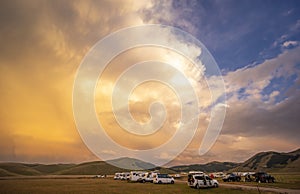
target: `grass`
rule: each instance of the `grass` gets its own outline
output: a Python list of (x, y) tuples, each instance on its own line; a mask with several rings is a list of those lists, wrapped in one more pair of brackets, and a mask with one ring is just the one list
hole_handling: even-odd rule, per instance
[[(238, 182), (231, 182), (227, 184), (239, 184), (253, 186), (265, 187), (276, 188), (296, 189), (300, 189), (300, 173), (270, 173), (271, 175), (275, 177), (275, 183), (266, 183), (248, 182), (242, 182), (244, 181)], [(223, 183), (224, 182), (220, 179), (217, 180), (221, 183)]]
[[(246, 190), (226, 188), (218, 187), (220, 188), (201, 189), (199, 190), (190, 188), (183, 182), (179, 183), (179, 182), (172, 185), (168, 184), (163, 184), (161, 185), (149, 183), (131, 183), (124, 181), (118, 181), (110, 179), (80, 179), (14, 179), (0, 180), (0, 193), (3, 194), (28, 194), (26, 193), (35, 194), (41, 193), (48, 194), (52, 193), (59, 194), (63, 193), (78, 194), (82, 193), (87, 194), (94, 194), (98, 193), (105, 194), (130, 194), (134, 193), (147, 194), (162, 194), (160, 193), (169, 194), (179, 193), (186, 194), (209, 194), (213, 193), (220, 194), (237, 194), (242, 192), (246, 194), (257, 194), (259, 191), (251, 190)], [(266, 194), (271, 192), (260, 192)]]

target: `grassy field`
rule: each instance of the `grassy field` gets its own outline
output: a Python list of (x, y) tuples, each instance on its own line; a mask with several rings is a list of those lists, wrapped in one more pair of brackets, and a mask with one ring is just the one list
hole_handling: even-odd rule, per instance
[[(92, 194), (98, 193), (105, 194), (132, 194), (136, 193), (143, 194), (172, 194), (176, 193), (187, 194), (197, 194), (201, 193), (206, 194), (214, 193), (218, 194), (237, 194), (242, 192), (248, 194), (256, 194), (259, 192), (252, 190), (246, 190), (225, 188), (219, 187), (220, 188), (200, 189), (200, 190), (189, 188), (186, 184), (182, 182), (178, 182), (173, 185), (168, 184), (157, 185), (159, 184), (145, 183), (130, 183), (126, 181), (118, 181), (110, 179), (14, 179), (10, 180), (0, 180), (0, 193), (3, 194), (28, 194), (26, 193), (35, 194), (43, 193), (46, 194), (54, 194), (66, 193), (79, 194), (83, 193)], [(265, 194), (271, 192), (260, 192)]]
[[(244, 181), (238, 182), (231, 182), (227, 184), (240, 184), (252, 186), (266, 187), (275, 188), (297, 189), (300, 189), (300, 174), (298, 173), (270, 173), (271, 175), (275, 177), (275, 183), (266, 183), (248, 182), (242, 182)], [(220, 179), (217, 180), (221, 183), (223, 183), (224, 182)]]

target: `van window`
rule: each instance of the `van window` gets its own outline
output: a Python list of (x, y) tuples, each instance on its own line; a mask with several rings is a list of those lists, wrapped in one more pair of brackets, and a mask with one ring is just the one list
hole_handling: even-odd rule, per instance
[(200, 180), (204, 180), (204, 177), (202, 176), (195, 176), (195, 179)]
[(166, 174), (158, 174), (158, 177), (161, 178), (168, 178), (168, 175)]

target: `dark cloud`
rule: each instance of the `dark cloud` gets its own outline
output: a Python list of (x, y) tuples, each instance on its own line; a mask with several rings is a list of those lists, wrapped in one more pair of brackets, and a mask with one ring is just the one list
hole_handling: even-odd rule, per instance
[(227, 111), (226, 117), (222, 133), (227, 134), (249, 136), (264, 136), (266, 137), (271, 136), (286, 139), (290, 141), (299, 142), (300, 138), (299, 133), (300, 119), (299, 121), (300, 109), (300, 92), (298, 91), (288, 98), (282, 102), (271, 107), (267, 108), (261, 105), (256, 103), (246, 102), (239, 103), (231, 106)]

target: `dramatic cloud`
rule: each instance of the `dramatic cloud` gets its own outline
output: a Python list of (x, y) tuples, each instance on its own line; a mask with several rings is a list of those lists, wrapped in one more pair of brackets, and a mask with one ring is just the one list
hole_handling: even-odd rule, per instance
[(80, 139), (73, 120), (72, 109), (72, 89), (74, 76), (81, 60), (91, 46), (106, 35), (120, 28), (144, 23), (139, 13), (144, 9), (151, 7), (151, 3), (146, 2), (104, 1), (99, 2), (87, 1), (28, 1), (24, 2), (18, 1), (2, 1), (0, 6), (1, 22), (0, 38), (1, 42), (0, 51), (0, 66), (1, 108), (0, 114), (1, 124), (1, 129), (0, 160), (26, 161), (31, 162), (39, 161), (60, 162), (65, 161), (74, 162), (96, 159), (87, 149)]
[[(112, 67), (106, 69), (97, 86), (95, 96), (95, 106), (100, 120), (104, 121), (104, 126), (108, 128), (107, 132), (116, 142), (134, 149), (146, 149), (160, 145), (169, 139), (179, 125), (180, 107), (177, 97), (168, 87), (154, 83), (145, 83), (133, 91), (129, 99), (129, 107), (133, 118), (137, 121), (143, 123), (149, 120), (148, 108), (153, 101), (160, 100), (165, 104), (169, 117), (161, 130), (148, 138), (127, 135), (116, 122), (112, 113), (109, 94), (117, 77), (123, 70), (140, 61), (157, 58), (170, 63), (176, 68), (186, 73), (193, 85), (198, 85), (199, 104), (199, 127), (193, 140), (186, 150), (174, 160), (171, 164), (188, 163), (203, 163), (215, 160), (240, 161), (246, 159), (256, 152), (268, 150), (288, 151), (299, 147), (299, 133), (300, 95), (299, 88), (300, 84), (299, 9), (298, 2), (276, 5), (249, 2), (229, 1), (225, 3), (217, 1), (202, 2), (198, 1), (79, 1), (48, 1), (44, 0), (12, 1), (3, 0), (0, 4), (1, 22), (0, 37), (0, 107), (0, 161), (46, 162), (79, 162), (98, 159), (87, 149), (77, 131), (72, 112), (72, 91), (77, 69), (85, 55), (93, 45), (107, 35), (123, 28), (149, 23), (158, 23), (175, 26), (193, 34), (209, 48), (222, 70), (226, 86), (228, 102), (219, 106), (228, 108), (222, 132), (213, 148), (205, 156), (198, 156), (198, 150), (211, 118), (208, 110), (211, 104), (222, 95), (222, 91), (215, 91), (215, 87), (209, 88), (203, 76), (205, 67), (196, 68), (185, 59), (167, 49), (147, 48), (134, 49), (124, 53), (111, 62)], [(166, 77), (177, 81), (180, 86), (181, 80), (166, 69), (161, 71)], [(183, 43), (186, 49), (196, 58), (201, 51)], [(218, 86), (217, 77), (212, 76), (207, 79)], [(105, 154), (116, 155), (115, 150), (102, 150)], [(160, 158), (169, 158), (173, 153), (163, 153)], [(211, 98), (210, 89), (219, 94)], [(169, 36), (171, 40), (177, 36)], [(89, 87), (89, 83), (85, 83), (85, 87)], [(124, 137), (130, 137), (128, 142)]]

